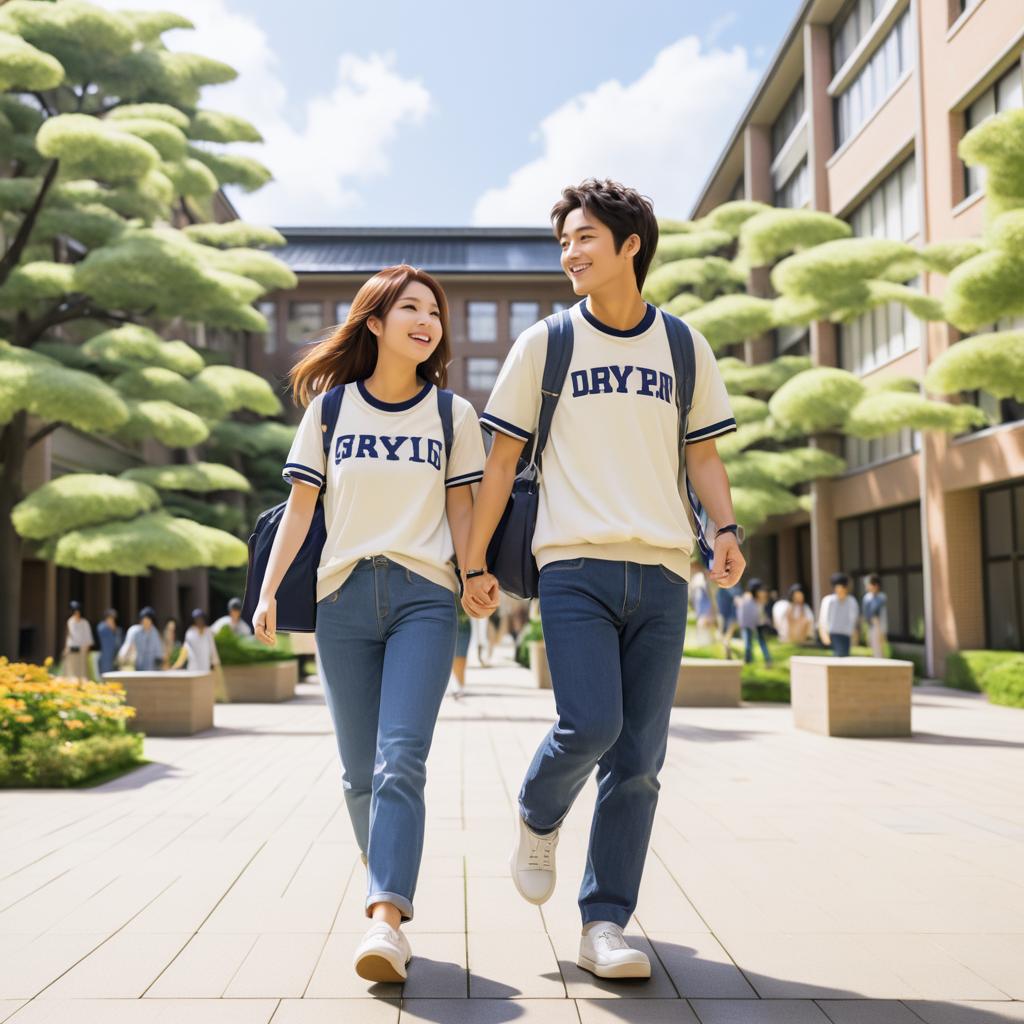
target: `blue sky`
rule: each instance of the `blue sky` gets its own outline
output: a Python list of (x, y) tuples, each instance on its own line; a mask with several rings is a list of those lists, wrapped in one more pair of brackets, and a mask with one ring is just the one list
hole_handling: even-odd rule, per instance
[(241, 70), (239, 82), (207, 90), (205, 105), (244, 113), (264, 131), (268, 144), (252, 150), (274, 170), (278, 182), (253, 196), (232, 195), (245, 218), (281, 224), (543, 224), (560, 185), (590, 173), (619, 177), (652, 196), (660, 216), (684, 216), (794, 14), (798, 0), (738, 0), (722, 3), (683, 0), (596, 1), (580, 6), (534, 0), (497, 5), (450, 0), (353, 3), (343, 0), (135, 0), (131, 7), (171, 7), (194, 19), (198, 32), (169, 34), (171, 46), (218, 55)]

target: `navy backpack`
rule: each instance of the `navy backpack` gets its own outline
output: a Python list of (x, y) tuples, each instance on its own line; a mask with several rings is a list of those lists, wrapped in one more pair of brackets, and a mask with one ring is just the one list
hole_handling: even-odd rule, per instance
[[(545, 318), (548, 340), (541, 390), (541, 405), (537, 429), (524, 446), (508, 502), (487, 549), (487, 566), (498, 580), (500, 588), (513, 597), (530, 599), (538, 596), (539, 570), (532, 549), (538, 507), (542, 453), (547, 442), (554, 413), (572, 358), (574, 337), (570, 311), (564, 310)], [(676, 398), (679, 409), (680, 468), (684, 468), (687, 419), (692, 402), (695, 373), (695, 356), (691, 332), (682, 320), (660, 310), (666, 327), (676, 380)], [(707, 516), (687, 478), (686, 486), (697, 544), (705, 564), (710, 567), (712, 549), (706, 538)]]
[[(288, 633), (311, 633), (315, 632), (317, 575), (327, 534), (323, 499), (326, 488), (326, 482), (320, 492), (306, 538), (278, 586), (276, 597), (277, 610), (276, 629)], [(263, 512), (258, 518), (248, 542), (249, 558), (241, 618), (251, 625), (265, 576), (273, 544), (287, 505), (287, 500)], [(338, 385), (326, 392), (321, 405), (321, 424), (325, 462), (329, 467), (330, 453), (346, 385)], [(450, 456), (453, 439), (453, 396), (450, 390), (437, 388), (437, 402), (443, 430), (446, 459)]]

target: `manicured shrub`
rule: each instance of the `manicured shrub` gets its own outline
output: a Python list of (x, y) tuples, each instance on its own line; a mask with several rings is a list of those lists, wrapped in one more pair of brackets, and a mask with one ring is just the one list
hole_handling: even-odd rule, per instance
[(1024, 654), (1018, 652), (994, 650), (969, 650), (953, 653), (947, 657), (945, 679), (946, 685), (960, 689), (986, 692), (991, 702), (1018, 707), (1024, 707)]
[(225, 624), (214, 637), (222, 666), (255, 664), (295, 659), (290, 640), (286, 634), (279, 636), (274, 647), (265, 645), (253, 637), (239, 637)]

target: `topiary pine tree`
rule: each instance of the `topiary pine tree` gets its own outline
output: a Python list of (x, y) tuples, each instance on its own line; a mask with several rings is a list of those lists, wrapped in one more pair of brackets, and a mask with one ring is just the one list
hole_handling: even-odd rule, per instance
[(23, 540), (40, 543), (43, 556), (84, 571), (148, 572), (150, 568), (238, 565), (246, 557), (243, 543), (222, 530), (173, 515), (184, 504), (161, 506), (161, 495), (249, 490), (248, 481), (231, 467), (204, 464), (131, 471), (118, 478), (93, 473), (59, 478), (25, 498), (25, 453), (60, 425), (133, 443), (152, 438), (177, 449), (202, 444), (236, 413), (253, 418), (277, 415), (281, 405), (265, 380), (232, 366), (212, 366), (185, 342), (161, 337), (181, 321), (241, 331), (266, 331), (267, 324), (251, 303), (270, 289), (294, 287), (294, 275), (263, 249), (284, 243), (274, 230), (239, 223), (213, 224), (213, 200), (221, 185), (257, 189), (271, 176), (257, 161), (228, 152), (226, 143), (260, 140), (259, 132), (244, 119), (199, 107), (202, 88), (234, 79), (234, 70), (213, 58), (165, 49), (162, 33), (192, 25), (174, 13), (110, 11), (81, 0), (11, 0), (0, 6), (0, 430), (0, 652), (16, 653)]

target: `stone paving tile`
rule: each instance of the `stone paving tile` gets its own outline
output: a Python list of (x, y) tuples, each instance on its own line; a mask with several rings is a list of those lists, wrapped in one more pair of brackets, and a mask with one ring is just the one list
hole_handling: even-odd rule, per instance
[(927, 1001), (907, 1001), (906, 1005), (927, 1024), (1018, 1024), (1024, 1020), (1024, 1002), (949, 1002)]
[(2, 999), (0, 1002), (0, 1022), (4, 1022), (20, 1007), (24, 1004), (24, 1000), (18, 1000)]
[(774, 1000), (691, 1000), (691, 1005), (701, 1024), (829, 1024), (828, 1016), (811, 1000), (778, 999)]
[(564, 999), (527, 999), (521, 1000), (503, 999), (436, 1000), (412, 999), (403, 1001), (401, 1015), (402, 1024), (410, 1024), (414, 1021), (435, 1024), (550, 1024), (579, 1024), (579, 1017), (574, 1002)]
[(625, 999), (619, 1000), (597, 999), (580, 999), (576, 1001), (581, 1024), (650, 1024), (698, 1024), (698, 1019), (688, 1004), (679, 1000), (665, 999)]
[(650, 958), (652, 971), (650, 979), (635, 979), (620, 981), (611, 981), (599, 978), (577, 966), (580, 938), (578, 932), (556, 934), (551, 936), (569, 998), (646, 999), (677, 999), (678, 994), (663, 966), (655, 955), (649, 941), (634, 930), (627, 929), (625, 935), (631, 945), (646, 952)]
[(707, 933), (656, 933), (647, 932), (648, 936), (660, 961), (666, 970), (680, 996), (684, 998), (757, 998), (757, 994), (715, 937)]
[(143, 994), (147, 998), (218, 998), (222, 996), (232, 979), (259, 939), (257, 934), (239, 934), (201, 933), (195, 935)]
[(469, 994), (471, 998), (565, 998), (566, 989), (554, 950), (547, 935), (511, 934), (497, 932), (471, 933), (468, 938), (470, 981)]
[(920, 1019), (901, 1002), (889, 1000), (862, 1000), (817, 1000), (818, 1004), (833, 1024), (921, 1024)]
[(400, 1016), (398, 1000), (372, 999), (308, 999), (282, 999), (270, 1024), (359, 1024), (396, 1024)]
[(20, 1009), (6, 1024), (116, 1024), (165, 1024), (180, 1021), (190, 1024), (268, 1024), (277, 1006), (277, 1000), (206, 1000), (69, 999), (65, 1000), (34, 1000)]

